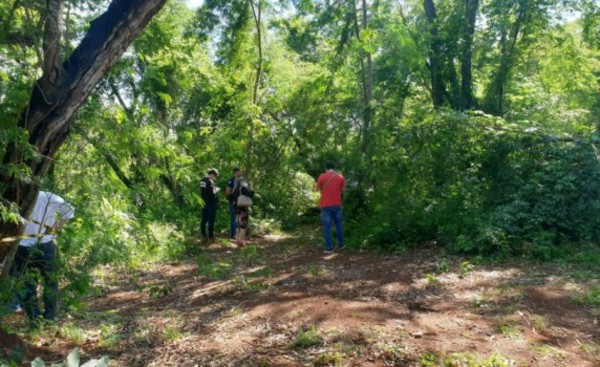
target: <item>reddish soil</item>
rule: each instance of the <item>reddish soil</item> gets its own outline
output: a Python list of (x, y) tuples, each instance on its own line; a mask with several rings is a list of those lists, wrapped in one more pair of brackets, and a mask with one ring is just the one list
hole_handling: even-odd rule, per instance
[[(598, 279), (573, 280), (564, 266), (523, 264), (475, 265), (464, 263), (464, 259), (440, 255), (439, 250), (432, 248), (419, 249), (396, 255), (385, 255), (348, 250), (324, 256), (316, 236), (270, 237), (258, 240), (255, 246), (241, 250), (223, 242), (204, 249), (203, 256), (185, 263), (150, 265), (138, 274), (105, 274), (97, 279), (102, 295), (88, 300), (88, 313), (63, 320), (61, 330), (51, 337), (30, 343), (43, 359), (56, 361), (56, 354), (65, 355), (78, 345), (88, 358), (108, 355), (113, 366), (442, 366), (444, 361), (453, 366), (476, 366), (475, 361), (489, 361), (494, 357), (506, 363), (492, 366), (600, 367), (599, 309), (573, 302), (574, 297), (582, 296), (587, 288), (598, 284)], [(78, 326), (86, 331), (84, 339), (76, 340), (64, 330)], [(19, 341), (0, 333), (1, 345), (17, 345)], [(22, 319), (12, 315), (9, 321), (15, 329), (21, 327)]]

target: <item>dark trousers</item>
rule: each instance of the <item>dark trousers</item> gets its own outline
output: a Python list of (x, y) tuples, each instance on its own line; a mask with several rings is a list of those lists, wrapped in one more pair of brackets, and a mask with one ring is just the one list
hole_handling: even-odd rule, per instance
[(217, 207), (216, 203), (214, 204), (205, 204), (205, 205), (202, 211), (202, 216), (200, 228), (201, 235), (205, 237), (207, 236), (207, 225), (208, 227), (208, 237), (214, 237), (214, 230), (216, 215)]
[[(29, 318), (34, 319), (41, 315), (48, 320), (54, 320), (56, 316), (58, 295), (57, 264), (57, 245), (53, 242), (48, 242), (29, 247), (19, 246), (16, 254), (12, 271), (13, 276), (21, 277), (24, 282), (24, 290), (18, 294), (23, 306)], [(39, 307), (37, 293), (37, 288), (39, 280), (37, 272), (39, 272), (43, 287), (43, 293), (44, 311), (42, 313)]]

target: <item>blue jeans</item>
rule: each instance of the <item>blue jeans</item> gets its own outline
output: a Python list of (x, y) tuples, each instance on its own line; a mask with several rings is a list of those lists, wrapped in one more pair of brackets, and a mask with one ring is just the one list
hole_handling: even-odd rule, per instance
[(344, 245), (342, 230), (342, 211), (341, 206), (333, 206), (321, 208), (321, 214), (326, 245), (326, 250), (331, 251), (332, 249), (331, 226), (332, 220), (335, 224), (337, 237), (338, 247), (343, 249)]
[[(56, 316), (57, 303), (58, 297), (58, 284), (56, 271), (57, 263), (57, 248), (55, 242), (48, 242), (29, 247), (19, 246), (15, 257), (13, 271), (13, 276), (24, 276), (24, 292), (12, 299), (21, 300), (27, 314), (30, 319), (35, 319), (41, 315), (48, 320), (54, 320)], [(42, 313), (38, 307), (37, 292), (37, 287), (38, 281), (37, 276), (30, 271), (34, 269), (38, 270), (42, 278), (43, 290), (44, 312)]]
[[(200, 228), (201, 235), (205, 237), (207, 236), (211, 238), (214, 237), (214, 230), (216, 215), (217, 207), (216, 203), (212, 204), (205, 204), (202, 211), (202, 216)], [(208, 234), (207, 231), (207, 224), (208, 226)]]
[(230, 201), (228, 205), (230, 218), (230, 237), (235, 240), (236, 234), (236, 219), (235, 206), (233, 201)]

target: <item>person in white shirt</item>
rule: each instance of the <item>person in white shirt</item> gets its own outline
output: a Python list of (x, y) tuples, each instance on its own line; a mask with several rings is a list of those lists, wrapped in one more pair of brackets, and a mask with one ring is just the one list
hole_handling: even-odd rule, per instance
[[(55, 321), (56, 313), (58, 297), (58, 282), (56, 273), (57, 247), (55, 241), (57, 231), (70, 219), (74, 217), (74, 208), (61, 197), (52, 193), (40, 191), (33, 209), (24, 230), (23, 237), (19, 244), (12, 270), (13, 276), (23, 276), (24, 282), (24, 290), (19, 294), (19, 298), (22, 302), (27, 315), (32, 322), (36, 323), (41, 315), (45, 320)], [(40, 272), (43, 288), (43, 294), (44, 308), (43, 312), (39, 309), (37, 295), (38, 277), (29, 272), (35, 268)]]

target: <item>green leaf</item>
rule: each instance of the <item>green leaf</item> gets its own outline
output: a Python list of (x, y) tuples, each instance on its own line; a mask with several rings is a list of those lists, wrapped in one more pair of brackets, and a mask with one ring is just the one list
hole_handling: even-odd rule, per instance
[(68, 356), (66, 362), (66, 367), (79, 367), (80, 359), (80, 355), (79, 348), (75, 348)]

